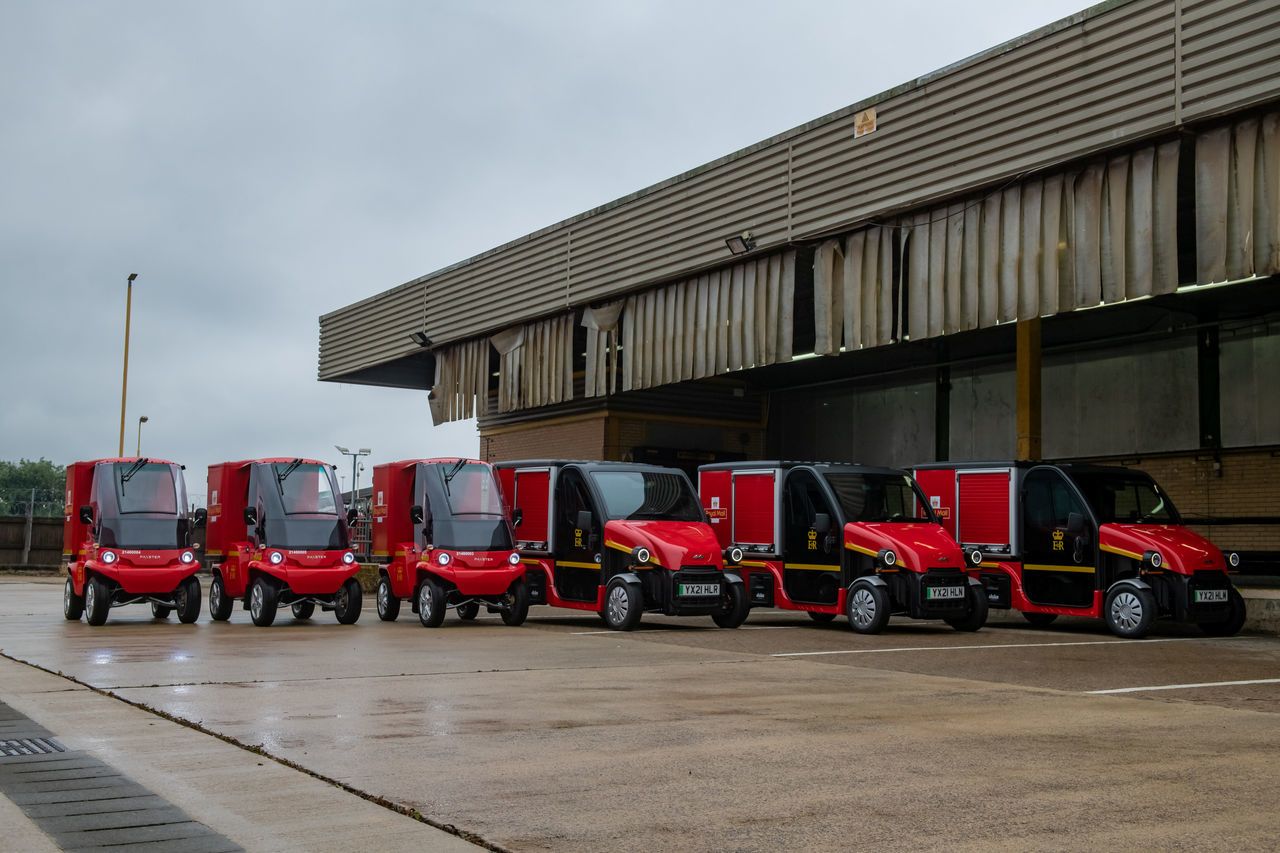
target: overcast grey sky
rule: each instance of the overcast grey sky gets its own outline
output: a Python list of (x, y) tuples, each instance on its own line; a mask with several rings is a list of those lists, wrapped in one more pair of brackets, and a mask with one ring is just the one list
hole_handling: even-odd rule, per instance
[(138, 415), (147, 414), (142, 450), (188, 464), (188, 489), (202, 500), (207, 463), (260, 455), (308, 455), (343, 463), (333, 444), (373, 447), (372, 461), (478, 451), (474, 422), (432, 428), (423, 393), (316, 382), (318, 315), (661, 180), (1078, 11), (1085, 0), (979, 0), (975, 2), (625, 2), (105, 2), (0, 0), (0, 283), (6, 391), (0, 409), (0, 459), (46, 456), (60, 463), (116, 453), (126, 277), (136, 271), (126, 452), (132, 452)]

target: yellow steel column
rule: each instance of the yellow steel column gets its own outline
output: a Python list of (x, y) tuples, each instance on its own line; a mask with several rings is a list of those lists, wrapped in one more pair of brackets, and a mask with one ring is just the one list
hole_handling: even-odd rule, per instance
[(1017, 433), (1016, 452), (1018, 460), (1039, 460), (1042, 455), (1042, 431), (1041, 418), (1042, 408), (1041, 385), (1041, 320), (1037, 317), (1032, 319), (1019, 321), (1016, 328), (1016, 427)]

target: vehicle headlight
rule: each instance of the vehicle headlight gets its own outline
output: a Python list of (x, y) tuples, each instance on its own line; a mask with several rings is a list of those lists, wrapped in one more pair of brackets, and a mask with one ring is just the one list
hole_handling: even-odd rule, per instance
[(1229, 566), (1233, 568), (1238, 568), (1241, 561), (1240, 555), (1235, 551), (1227, 553), (1226, 560)]
[(189, 564), (195, 561), (195, 557), (192, 551), (183, 551), (180, 556), (180, 561), (184, 564)]
[(509, 564), (513, 566), (519, 565), (521, 559), (518, 553), (514, 552), (509, 555), (508, 560)]
[(983, 555), (981, 551), (975, 548), (968, 553), (968, 558), (971, 565), (977, 567), (982, 563)]
[(632, 557), (634, 562), (641, 565), (646, 564), (650, 561), (651, 555), (650, 550), (642, 546), (638, 546), (632, 550)]
[(1163, 556), (1157, 551), (1148, 551), (1143, 554), (1143, 562), (1150, 567), (1154, 569), (1160, 569), (1163, 564)]
[(280, 565), (284, 560), (284, 556), (282, 552), (274, 551), (269, 554), (269, 562), (273, 565)]
[(113, 551), (104, 551), (100, 553), (99, 558), (101, 562), (109, 565), (115, 563), (119, 556)]
[(877, 554), (884, 567), (892, 567), (896, 565), (897, 561), (896, 553), (891, 549), (884, 549)]
[(744, 556), (744, 554), (741, 548), (736, 546), (727, 550), (725, 555), (727, 560), (730, 564), (737, 564), (741, 562)]
[(449, 554), (444, 552), (439, 552), (436, 557), (437, 563), (441, 566), (447, 566), (451, 562), (451, 558)]
[(342, 559), (343, 563), (349, 565), (353, 564), (355, 561), (355, 556), (352, 552), (348, 551), (343, 554)]

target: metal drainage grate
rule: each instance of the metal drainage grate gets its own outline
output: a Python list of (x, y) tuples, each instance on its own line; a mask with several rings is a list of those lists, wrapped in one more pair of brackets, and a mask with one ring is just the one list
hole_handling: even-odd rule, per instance
[(20, 739), (0, 740), (0, 758), (22, 756), (38, 755), (65, 752), (65, 747), (50, 738), (37, 737)]

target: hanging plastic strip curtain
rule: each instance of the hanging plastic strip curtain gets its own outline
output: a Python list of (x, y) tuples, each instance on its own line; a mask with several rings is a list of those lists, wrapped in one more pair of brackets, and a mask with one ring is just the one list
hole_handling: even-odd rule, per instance
[(1280, 273), (1280, 113), (1270, 113), (1204, 132), (1196, 136), (1196, 237), (1197, 283), (1205, 284)]
[(795, 251), (758, 258), (628, 297), (622, 309), (621, 389), (625, 391), (708, 377), (747, 368), (787, 361), (791, 359), (795, 268)]
[(814, 253), (815, 352), (828, 354), (904, 340), (932, 337), (1143, 296), (1173, 292), (1177, 287), (1177, 183), (1179, 143), (1172, 142), (1099, 161), (1072, 172), (1021, 181), (979, 199), (937, 207), (823, 242)]
[(435, 363), (435, 381), (428, 398), (432, 419), (435, 424), (466, 419), (486, 414), (488, 410), (488, 389), (490, 345), (488, 339), (477, 339), (447, 346), (434, 351)]
[(587, 343), (585, 367), (585, 397), (602, 396), (617, 392), (621, 350), (621, 339), (619, 327), (624, 301), (617, 301), (585, 309), (581, 323), (587, 330)]
[(573, 399), (573, 354), (574, 316), (570, 313), (506, 330), (490, 339), (500, 355), (498, 411), (506, 412), (554, 404)]

